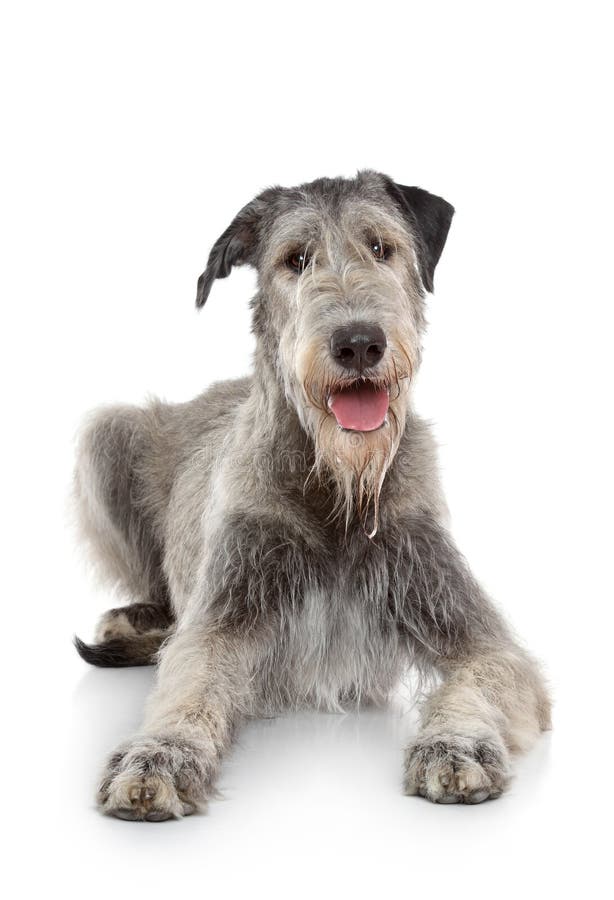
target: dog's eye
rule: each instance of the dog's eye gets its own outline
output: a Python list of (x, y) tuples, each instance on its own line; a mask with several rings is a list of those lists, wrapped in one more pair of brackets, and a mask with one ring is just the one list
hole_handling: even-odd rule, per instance
[(370, 248), (373, 254), (376, 259), (381, 260), (385, 260), (389, 258), (391, 251), (387, 245), (380, 241), (375, 240), (371, 242)]
[(306, 250), (294, 251), (287, 259), (286, 262), (289, 268), (299, 274), (303, 272), (309, 263), (311, 258), (309, 254)]

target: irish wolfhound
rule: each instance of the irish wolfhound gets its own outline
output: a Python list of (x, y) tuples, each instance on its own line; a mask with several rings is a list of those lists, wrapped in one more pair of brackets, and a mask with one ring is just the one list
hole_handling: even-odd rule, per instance
[(95, 414), (82, 433), (75, 489), (82, 527), (102, 571), (132, 602), (103, 615), (94, 644), (76, 643), (83, 658), (99, 666), (158, 664), (157, 680), (140, 732), (110, 756), (97, 795), (102, 811), (122, 818), (153, 821), (186, 815), (205, 805), (234, 731), (243, 719), (306, 705), (339, 710), (365, 702), (383, 702), (409, 665), (437, 676), (437, 686), (423, 705), (421, 729), (405, 754), (405, 791), (438, 802), (477, 802), (500, 795), (509, 779), (511, 755), (528, 747), (549, 723), (549, 699), (537, 665), (516, 642), (472, 575), (448, 532), (432, 434), (412, 409), (412, 378), (420, 362), (425, 300), (448, 232), (454, 209), (443, 199), (369, 170), (352, 179), (322, 179), (290, 189), (268, 188), (242, 209), (214, 245), (198, 285), (197, 306), (203, 307), (215, 279), (227, 277), (234, 265), (251, 264), (258, 273), (258, 290), (251, 303), (256, 347), (253, 376), (214, 385), (191, 403), (115, 407)]

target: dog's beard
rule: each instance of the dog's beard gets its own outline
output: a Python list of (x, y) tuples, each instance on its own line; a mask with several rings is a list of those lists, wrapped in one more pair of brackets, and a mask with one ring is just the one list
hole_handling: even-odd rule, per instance
[(310, 381), (303, 384), (308, 401), (308, 413), (305, 419), (314, 439), (315, 451), (315, 463), (307, 479), (314, 477), (332, 486), (334, 501), (333, 515), (344, 519), (346, 529), (356, 516), (368, 537), (373, 538), (378, 530), (380, 515), (380, 497), (385, 477), (397, 451), (405, 426), (408, 406), (409, 372), (394, 371), (392, 379), (384, 376), (370, 383), (389, 390), (389, 403), (386, 417), (381, 427), (370, 431), (347, 430), (341, 427), (329, 407), (329, 397), (339, 388), (347, 387), (348, 382), (337, 382), (319, 386)]
[(367, 535), (372, 538), (376, 533), (379, 523), (379, 501), (384, 479), (397, 450), (405, 418), (404, 412), (402, 424), (394, 409), (389, 407), (386, 422), (376, 431), (367, 432), (347, 431), (340, 428), (332, 415), (321, 415), (316, 440), (316, 469), (320, 477), (328, 477), (334, 487), (336, 514), (344, 517), (346, 529), (354, 516), (358, 516)]

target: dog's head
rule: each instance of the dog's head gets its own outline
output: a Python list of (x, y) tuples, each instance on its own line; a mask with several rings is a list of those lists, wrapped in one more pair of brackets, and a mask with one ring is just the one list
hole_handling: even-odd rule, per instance
[(214, 245), (198, 285), (197, 306), (205, 304), (215, 278), (227, 277), (234, 265), (251, 264), (257, 269), (259, 290), (253, 301), (255, 330), (262, 360), (267, 361), (315, 446), (318, 466), (333, 475), (348, 516), (356, 503), (362, 511), (372, 503), (376, 528), (378, 499), (385, 474), (398, 447), (408, 413), (410, 380), (419, 365), (421, 333), (424, 327), (424, 294), (433, 290), (434, 270), (442, 252), (454, 210), (448, 202), (419, 188), (399, 185), (383, 174), (364, 170), (354, 179), (321, 179), (292, 189), (272, 188), (264, 191), (242, 209)]

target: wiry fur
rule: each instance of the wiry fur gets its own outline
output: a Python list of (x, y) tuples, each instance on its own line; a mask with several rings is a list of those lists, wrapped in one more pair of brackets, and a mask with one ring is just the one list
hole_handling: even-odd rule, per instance
[[(257, 267), (259, 283), (252, 305), (257, 347), (253, 377), (217, 384), (189, 404), (109, 408), (90, 419), (81, 436), (75, 493), (83, 529), (99, 567), (134, 603), (105, 614), (94, 645), (77, 644), (81, 655), (100, 666), (159, 662), (157, 683), (140, 733), (110, 757), (98, 795), (102, 810), (123, 818), (158, 820), (200, 809), (212, 793), (220, 762), (241, 719), (308, 704), (336, 711), (361, 702), (383, 702), (410, 664), (441, 681), (424, 705), (422, 729), (406, 754), (405, 789), (440, 802), (476, 802), (499, 795), (509, 779), (510, 754), (524, 750), (549, 723), (549, 701), (538, 667), (517, 643), (475, 580), (448, 533), (432, 436), (412, 407), (411, 382), (420, 361), (425, 291), (430, 289), (452, 215), (450, 204), (419, 189), (402, 187), (376, 172), (362, 172), (354, 179), (324, 179), (292, 189), (270, 188), (245, 207), (216, 243), (199, 284), (198, 305), (204, 304), (215, 278), (227, 276), (234, 265), (248, 263)], [(354, 378), (329, 353), (332, 331), (357, 321), (375, 321), (388, 341), (382, 360), (359, 376), (390, 390), (389, 420), (375, 432), (349, 432), (339, 428), (327, 405), (329, 395)], [(300, 274), (285, 263), (295, 248), (309, 248), (312, 263)], [(384, 243), (392, 250), (385, 260), (373, 257), (372, 242)]]

